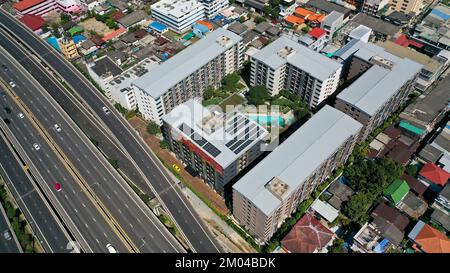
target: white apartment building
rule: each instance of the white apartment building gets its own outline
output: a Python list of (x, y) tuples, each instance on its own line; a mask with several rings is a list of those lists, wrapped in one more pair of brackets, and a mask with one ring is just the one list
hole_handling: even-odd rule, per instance
[(336, 91), (342, 69), (342, 65), (335, 61), (284, 36), (279, 38), (255, 54), (251, 58), (251, 69), (250, 82), (252, 86), (261, 85), (266, 86), (271, 96), (278, 94), (283, 89), (288, 90), (302, 98), (312, 108), (314, 108)]
[(131, 85), (132, 82), (137, 79), (144, 74), (147, 73), (158, 66), (159, 64), (158, 62), (147, 58), (124, 71), (120, 74), (116, 76), (105, 85), (105, 91), (110, 94), (111, 100), (118, 103), (124, 107), (129, 110), (136, 108), (137, 102), (134, 90)]
[(244, 48), (241, 37), (225, 29), (219, 28), (177, 54), (154, 69), (150, 72), (143, 75), (132, 83), (137, 98), (138, 106), (145, 119), (151, 120), (162, 126), (162, 116), (169, 112), (178, 105), (182, 104), (192, 98), (202, 98), (204, 92), (208, 86), (218, 87), (223, 77), (228, 74), (235, 72), (242, 67), (244, 58)]
[(389, 2), (389, 0), (364, 0), (361, 10), (364, 13), (375, 16), (378, 12), (379, 11), (386, 6)]
[(200, 2), (204, 5), (205, 9), (205, 13), (208, 18), (212, 18), (218, 14), (219, 12), (220, 11), (229, 6), (229, 1), (227, 0), (200, 0)]
[(358, 135), (362, 125), (342, 112), (326, 105), (286, 140), (246, 174), (239, 181), (233, 185), (233, 216), (249, 233), (253, 235), (262, 243), (268, 241), (286, 219), (296, 210), (299, 203), (308, 198), (315, 188), (325, 180), (334, 169), (345, 162), (353, 149)]
[(152, 14), (154, 18), (167, 26), (174, 31), (181, 34), (189, 30), (194, 23), (205, 18), (205, 8), (203, 4), (197, 0), (161, 0), (151, 6)]

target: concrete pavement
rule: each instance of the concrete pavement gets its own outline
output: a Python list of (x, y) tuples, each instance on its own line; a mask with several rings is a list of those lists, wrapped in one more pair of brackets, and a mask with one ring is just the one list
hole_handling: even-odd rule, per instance
[(135, 166), (138, 171), (144, 179), (140, 181), (134, 181), (140, 188), (146, 192), (151, 191), (159, 198), (163, 205), (176, 221), (181, 230), (186, 236), (193, 247), (194, 251), (201, 252), (216, 252), (221, 251), (212, 237), (187, 200), (180, 191), (168, 177), (167, 172), (162, 166), (158, 160), (132, 130), (119, 114), (112, 108), (112, 114), (107, 116), (103, 115), (101, 108), (108, 103), (83, 76), (66, 62), (46, 44), (4, 13), (3, 11), (0, 15), (0, 21), (4, 28), (9, 29), (11, 33), (15, 35), (24, 42), (56, 72), (67, 82), (90, 107), (102, 121), (111, 132)]
[[(59, 107), (48, 95), (45, 91), (38, 88), (39, 84), (35, 82), (33, 78), (26, 75), (10, 60), (6, 58), (0, 58), (11, 69), (4, 75), (16, 83), (14, 90), (21, 100), (29, 109), (42, 126), (43, 130), (47, 131), (50, 138), (52, 138), (61, 151), (74, 167), (85, 184), (85, 188), (89, 193), (92, 191), (97, 202), (120, 233), (128, 242), (132, 242), (134, 250), (148, 252), (183, 252), (182, 248), (168, 231), (164, 228), (160, 222), (144, 204), (139, 203), (140, 199), (136, 196), (115, 171), (99, 154), (88, 139), (84, 135), (79, 133), (75, 124)], [(58, 124), (62, 130), (59, 132), (55, 130), (54, 124)]]

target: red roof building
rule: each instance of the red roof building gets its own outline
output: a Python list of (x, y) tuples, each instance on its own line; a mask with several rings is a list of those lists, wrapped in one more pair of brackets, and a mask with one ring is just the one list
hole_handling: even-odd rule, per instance
[(417, 48), (422, 48), (423, 46), (423, 44), (409, 39), (408, 38), (407, 36), (402, 34), (393, 42), (404, 47), (408, 47), (411, 46)]
[(326, 31), (323, 29), (316, 27), (312, 29), (308, 34), (313, 37), (317, 39), (319, 39), (324, 35), (326, 34)]
[(29, 28), (34, 31), (41, 29), (44, 24), (45, 24), (45, 20), (40, 16), (36, 15), (26, 14), (20, 18), (20, 21)]
[(335, 234), (319, 222), (315, 217), (308, 213), (307, 213), (298, 221), (292, 229), (281, 242), (282, 248), (287, 251), (293, 253), (313, 253), (318, 252), (325, 248), (334, 238)]
[(30, 8), (34, 6), (42, 3), (48, 0), (24, 0), (13, 4), (13, 6), (16, 10), (21, 11), (23, 11)]
[(118, 11), (114, 13), (111, 16), (111, 18), (115, 21), (117, 21), (125, 16), (125, 15), (122, 11)]
[(440, 232), (427, 224), (425, 224), (415, 237), (414, 240), (416, 244), (414, 247), (418, 250), (427, 253), (450, 253), (450, 239), (448, 239), (446, 235)]
[(420, 176), (433, 183), (440, 186), (444, 187), (450, 178), (450, 173), (449, 173), (435, 165), (434, 163), (426, 163), (422, 168), (419, 173)]

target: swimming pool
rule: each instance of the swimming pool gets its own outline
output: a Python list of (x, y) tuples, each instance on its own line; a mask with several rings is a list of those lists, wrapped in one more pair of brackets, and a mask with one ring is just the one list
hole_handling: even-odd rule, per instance
[(280, 127), (284, 127), (285, 125), (285, 120), (280, 116), (260, 115), (253, 114), (249, 114), (249, 118), (255, 121), (259, 124), (265, 126), (269, 126), (274, 123), (278, 125)]

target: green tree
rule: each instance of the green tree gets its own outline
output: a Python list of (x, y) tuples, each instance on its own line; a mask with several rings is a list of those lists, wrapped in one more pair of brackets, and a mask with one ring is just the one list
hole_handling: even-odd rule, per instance
[(260, 16), (256, 16), (254, 19), (254, 22), (257, 24), (261, 23), (266, 21), (266, 20), (265, 18)]
[(70, 21), (71, 21), (71, 16), (69, 14), (65, 13), (61, 13), (60, 18), (61, 20), (61, 24), (64, 24)]
[(270, 96), (265, 86), (260, 85), (258, 86), (254, 86), (250, 87), (248, 98), (248, 102), (251, 104), (256, 105), (261, 105), (265, 103), (266, 101), (270, 99)]
[(361, 225), (368, 221), (368, 216), (367, 212), (373, 202), (371, 194), (360, 192), (348, 198), (350, 199), (345, 203), (343, 209), (343, 213), (354, 222)]
[(418, 171), (418, 167), (415, 165), (408, 165), (406, 168), (406, 173), (412, 176), (416, 176), (416, 175)]
[(233, 74), (226, 75), (222, 80), (222, 88), (226, 91), (236, 91), (238, 82), (239, 82), (240, 78), (239, 74), (235, 73), (231, 73)]
[(307, 33), (311, 30), (310, 27), (306, 26), (301, 29), (304, 33)]
[(161, 133), (161, 130), (159, 125), (152, 121), (150, 121), (147, 126), (147, 132), (153, 135), (156, 135)]
[(214, 97), (215, 95), (215, 90), (213, 86), (208, 86), (203, 95), (204, 100), (208, 100)]
[(161, 140), (160, 143), (160, 148), (164, 149), (168, 149), (170, 148), (170, 144), (167, 140), (163, 139), (165, 140)]
[(344, 253), (344, 240), (340, 238), (336, 238), (333, 242), (333, 244), (327, 248), (330, 253)]

